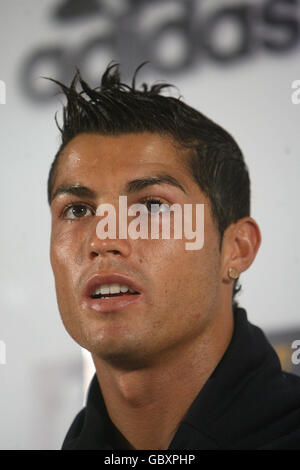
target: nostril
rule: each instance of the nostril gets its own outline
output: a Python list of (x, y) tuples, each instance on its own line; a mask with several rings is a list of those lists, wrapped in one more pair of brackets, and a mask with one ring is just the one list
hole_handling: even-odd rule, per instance
[[(97, 257), (102, 253), (99, 249), (99, 251), (91, 251), (90, 256), (92, 259)], [(115, 255), (120, 255), (120, 251), (118, 250), (107, 250), (106, 253), (111, 253)]]
[(117, 250), (110, 250), (108, 251), (116, 255), (121, 253)]

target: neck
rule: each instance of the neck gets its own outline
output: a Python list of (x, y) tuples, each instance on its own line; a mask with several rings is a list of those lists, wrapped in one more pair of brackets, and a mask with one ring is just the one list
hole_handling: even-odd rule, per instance
[(129, 370), (125, 370), (112, 365), (98, 357), (93, 356), (97, 376), (109, 416), (112, 421), (127, 441), (128, 448), (139, 449), (163, 450), (168, 448), (180, 424), (192, 403), (219, 362), (228, 346), (232, 336), (233, 328), (233, 318), (232, 313), (224, 322), (220, 321), (206, 329), (201, 338), (197, 337), (194, 341), (180, 346), (173, 350), (161, 354), (159, 361), (147, 366)]

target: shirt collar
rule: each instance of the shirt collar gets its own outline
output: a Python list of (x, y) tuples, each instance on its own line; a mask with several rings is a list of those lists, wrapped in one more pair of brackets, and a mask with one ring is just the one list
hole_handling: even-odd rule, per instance
[[(222, 358), (194, 401), (180, 426), (187, 428), (194, 429), (199, 441), (201, 435), (216, 449), (221, 448), (239, 439), (244, 435), (250, 435), (252, 422), (250, 417), (254, 416), (253, 427), (257, 426), (257, 414), (245, 412), (245, 406), (253, 406), (253, 413), (261, 405), (255, 401), (262, 399), (263, 391), (258, 382), (265, 388), (266, 376), (272, 377), (280, 372), (281, 368), (277, 355), (267, 340), (262, 330), (248, 322), (246, 311), (241, 308), (237, 308), (234, 313), (234, 332), (230, 343)], [(175, 435), (170, 448), (181, 448), (182, 433)], [(250, 418), (245, 420), (245, 416)]]

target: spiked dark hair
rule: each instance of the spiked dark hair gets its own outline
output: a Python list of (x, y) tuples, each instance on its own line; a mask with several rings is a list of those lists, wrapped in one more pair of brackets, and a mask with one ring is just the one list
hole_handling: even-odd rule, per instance
[[(250, 183), (248, 171), (241, 151), (234, 139), (228, 132), (198, 111), (184, 103), (181, 99), (163, 95), (162, 91), (171, 85), (162, 83), (149, 86), (145, 82), (139, 90), (136, 86), (136, 75), (142, 64), (135, 72), (131, 86), (121, 82), (118, 64), (110, 64), (104, 73), (99, 87), (91, 88), (82, 78), (78, 69), (69, 87), (55, 80), (51, 80), (59, 85), (67, 100), (63, 110), (63, 123), (62, 127), (56, 122), (61, 132), (62, 141), (50, 169), (48, 180), (48, 200), (50, 205), (59, 155), (63, 149), (73, 138), (82, 133), (95, 133), (105, 135), (117, 135), (129, 133), (151, 132), (170, 136), (184, 148), (190, 149), (188, 163), (191, 174), (201, 189), (209, 197), (212, 214), (220, 235), (220, 248), (224, 232), (229, 225), (250, 214)], [(233, 307), (237, 306), (234, 297), (239, 290), (236, 279), (233, 291)]]

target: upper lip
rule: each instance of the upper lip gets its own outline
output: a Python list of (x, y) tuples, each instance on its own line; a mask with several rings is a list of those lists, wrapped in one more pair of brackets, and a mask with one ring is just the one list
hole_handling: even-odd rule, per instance
[(139, 294), (141, 293), (141, 288), (137, 285), (135, 281), (128, 277), (120, 274), (114, 273), (109, 274), (95, 274), (89, 278), (85, 286), (84, 293), (84, 297), (89, 297), (94, 293), (96, 288), (101, 285), (108, 284), (116, 284), (125, 285), (129, 287)]

